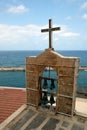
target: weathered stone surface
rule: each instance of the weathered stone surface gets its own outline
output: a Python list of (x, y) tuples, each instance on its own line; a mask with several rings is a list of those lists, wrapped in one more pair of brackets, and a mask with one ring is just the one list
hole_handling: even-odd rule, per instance
[[(27, 104), (32, 104), (38, 107), (41, 102), (41, 101), (42, 85), (39, 79), (45, 68), (46, 67), (51, 67), (55, 70), (58, 75), (58, 88), (56, 94), (57, 92), (56, 98), (57, 96), (56, 107), (56, 113), (59, 112), (64, 113), (62, 114), (67, 114), (72, 116), (74, 112), (75, 106), (75, 96), (77, 84), (77, 80), (79, 64), (79, 58), (73, 57), (65, 57), (56, 52), (50, 48), (50, 49), (45, 50), (44, 52), (39, 55), (35, 57), (27, 57), (26, 62), (26, 70), (27, 94)], [(28, 90), (28, 88), (30, 88), (33, 90)], [(37, 92), (34, 91), (37, 90)]]
[(69, 126), (69, 122), (63, 121), (62, 126), (64, 127), (68, 127)]
[(32, 104), (33, 105), (37, 105), (38, 103), (38, 91), (36, 90), (31, 90), (27, 89), (27, 95), (28, 95), (27, 99), (28, 103)]
[[(83, 118), (75, 116), (74, 117), (72, 120), (69, 116), (68, 118), (64, 116), (60, 115), (62, 116), (53, 115), (53, 116), (51, 115), (52, 113), (49, 114), (42, 111), (42, 112), (38, 110), (38, 111), (27, 108), (30, 110), (25, 110), (23, 115), (23, 113), (22, 112), (19, 116), (19, 119), (18, 117), (7, 125), (7, 127), (4, 127), (6, 128), (2, 130), (41, 130), (39, 129), (44, 130), (86, 130), (87, 124), (86, 122), (87, 120), (86, 118)], [(80, 118), (85, 120), (83, 121), (78, 121), (78, 119), (81, 119)], [(28, 112), (25, 112), (26, 111)]]
[(81, 123), (85, 123), (85, 119), (81, 117), (78, 117), (77, 121)]
[(84, 127), (77, 125), (79, 124), (75, 124), (73, 125), (71, 130), (84, 130)]
[(23, 118), (20, 119), (16, 124), (11, 127), (10, 126), (10, 130), (20, 130), (20, 129), (27, 121), (28, 120), (35, 114), (35, 112), (31, 110), (28, 110), (30, 111), (26, 113)]
[(28, 126), (25, 130), (33, 130), (37, 128), (37, 126), (38, 128), (40, 124), (46, 119), (46, 115), (44, 114), (38, 114), (35, 118)]
[(65, 130), (63, 128), (59, 128), (58, 130)]
[(55, 130), (56, 126), (57, 123), (58, 125), (59, 121), (59, 120), (54, 118), (50, 118), (47, 123), (43, 126), (42, 130)]
[(72, 107), (72, 98), (68, 98), (60, 96), (58, 99), (58, 104), (59, 102), (58, 108), (59, 112), (63, 112), (70, 115), (73, 113), (71, 113)]

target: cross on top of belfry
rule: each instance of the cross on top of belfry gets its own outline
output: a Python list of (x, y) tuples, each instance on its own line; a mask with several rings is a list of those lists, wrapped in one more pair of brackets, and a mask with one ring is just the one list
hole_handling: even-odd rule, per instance
[(49, 19), (49, 28), (45, 29), (41, 29), (41, 32), (49, 32), (49, 48), (52, 48), (53, 50), (52, 41), (52, 31), (55, 31), (60, 30), (60, 27), (58, 27), (52, 28), (52, 21), (53, 20)]

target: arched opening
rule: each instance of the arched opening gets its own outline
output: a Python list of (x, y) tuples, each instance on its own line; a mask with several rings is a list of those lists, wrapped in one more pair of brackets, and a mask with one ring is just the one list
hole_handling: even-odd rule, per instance
[(56, 71), (51, 67), (45, 67), (45, 68), (40, 74), (39, 80), (40, 86), (40, 106), (51, 110), (55, 110), (56, 106), (56, 97), (58, 89), (58, 75)]

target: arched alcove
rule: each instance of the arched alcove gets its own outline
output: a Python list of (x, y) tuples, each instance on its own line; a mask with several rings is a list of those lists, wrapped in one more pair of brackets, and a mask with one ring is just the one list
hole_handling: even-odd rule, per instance
[(56, 100), (58, 89), (58, 74), (53, 68), (53, 67), (48, 66), (46, 67), (45, 67), (41, 73), (39, 75), (39, 82), (40, 86), (39, 84), (40, 90), (40, 106), (42, 106), (46, 108), (51, 108), (53, 106), (55, 109), (56, 105)]

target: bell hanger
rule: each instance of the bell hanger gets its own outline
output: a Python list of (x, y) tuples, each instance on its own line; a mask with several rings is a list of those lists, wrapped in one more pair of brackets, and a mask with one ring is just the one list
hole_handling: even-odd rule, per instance
[(47, 80), (48, 79), (44, 79), (43, 88), (44, 89), (46, 89), (48, 85)]
[(54, 97), (53, 94), (51, 94), (50, 99), (50, 103), (51, 105), (55, 103)]
[(51, 83), (50, 88), (51, 90), (55, 88), (54, 79), (51, 79)]

